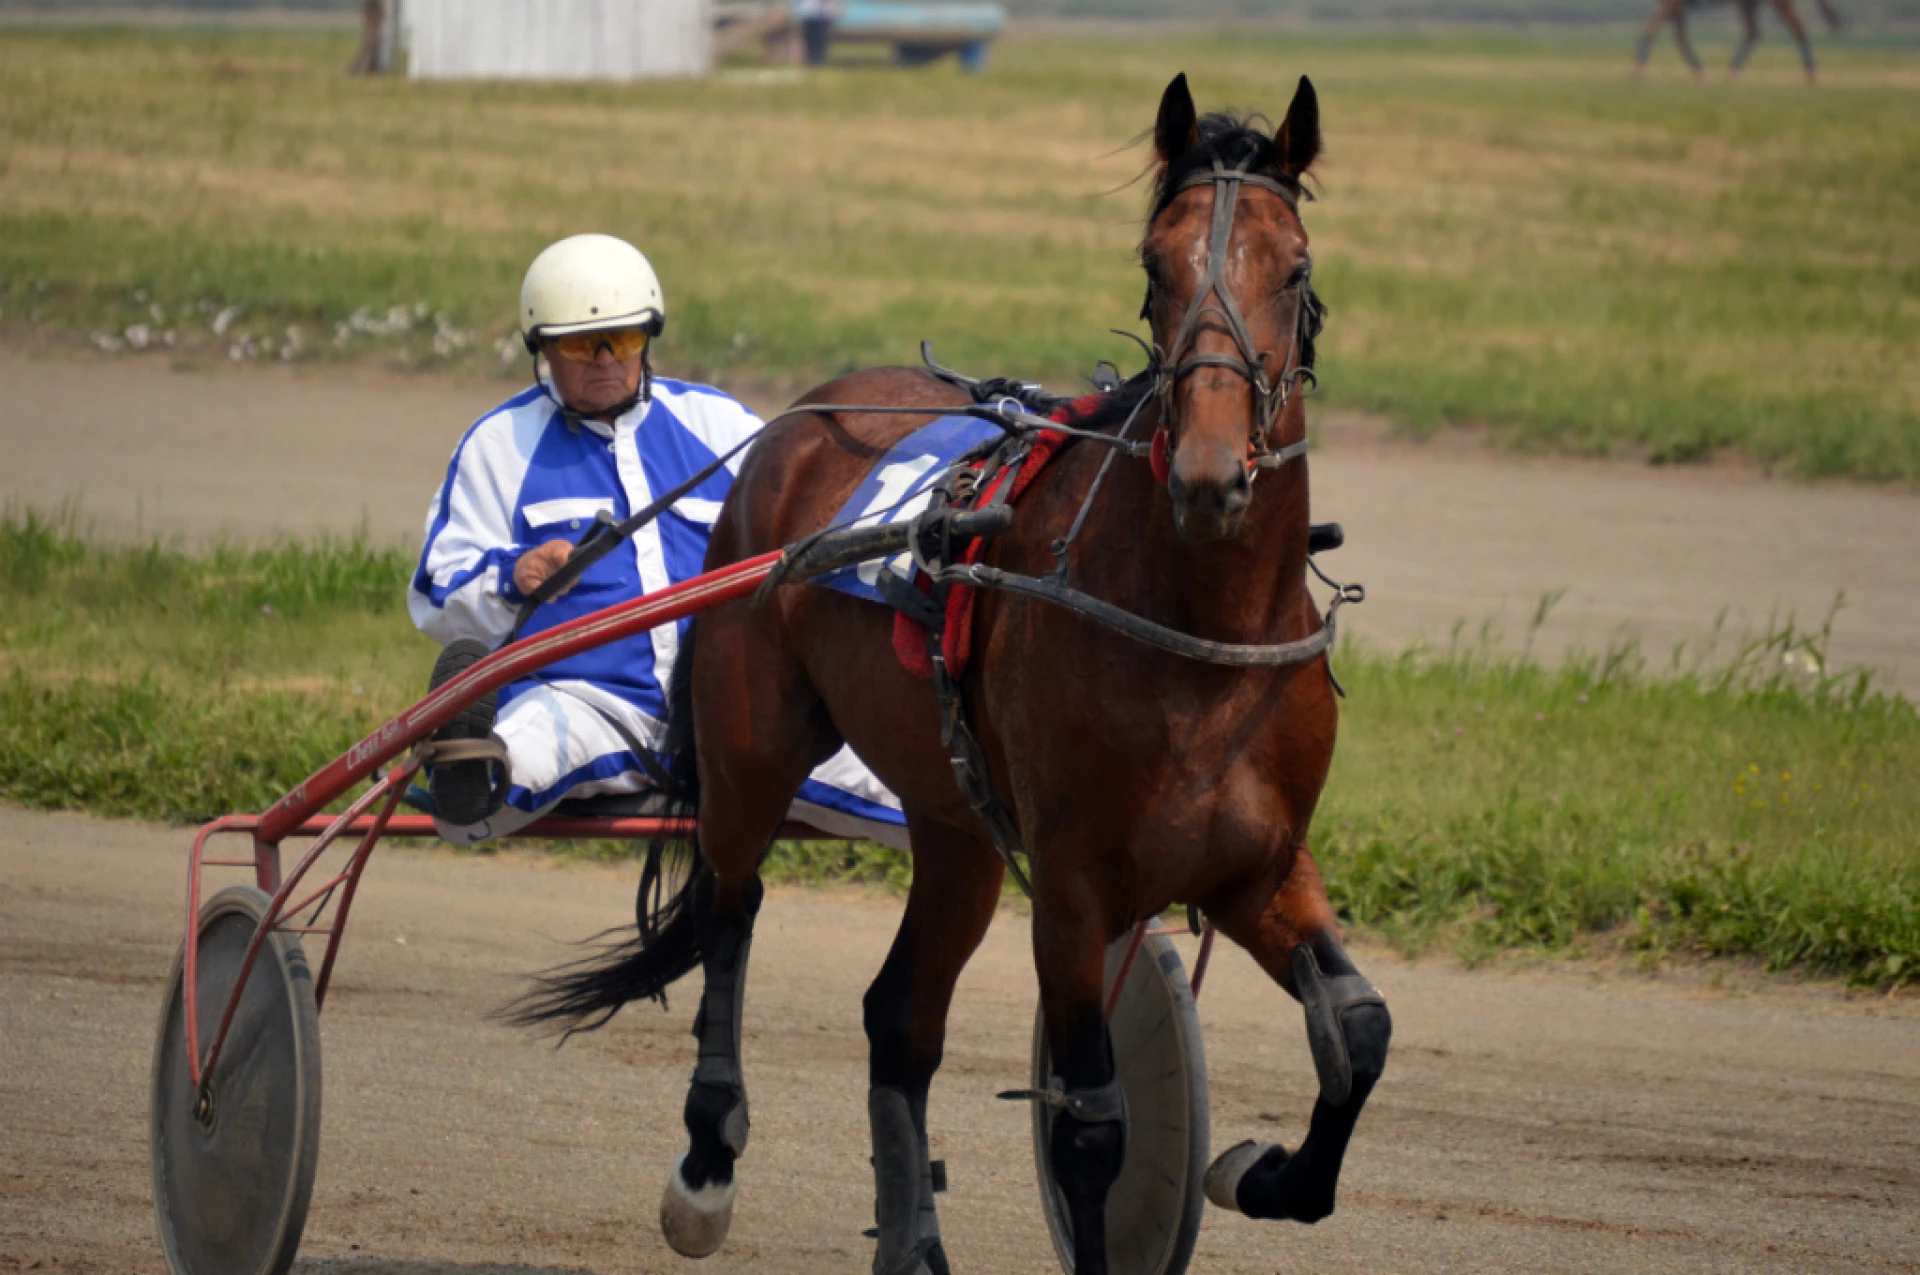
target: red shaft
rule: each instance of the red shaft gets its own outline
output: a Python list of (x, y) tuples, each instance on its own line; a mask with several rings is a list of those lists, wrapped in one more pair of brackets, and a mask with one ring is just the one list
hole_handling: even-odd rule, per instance
[(780, 560), (781, 551), (776, 550), (569, 622), (495, 652), (392, 719), (303, 782), (261, 816), (255, 832), (256, 842), (275, 845), (312, 815), (371, 773), (375, 768), (433, 733), (480, 696), (581, 652), (612, 643), (751, 593)]

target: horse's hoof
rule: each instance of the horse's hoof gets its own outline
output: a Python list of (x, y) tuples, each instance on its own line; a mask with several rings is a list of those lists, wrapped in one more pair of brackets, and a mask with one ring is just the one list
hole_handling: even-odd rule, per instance
[(668, 1244), (676, 1253), (689, 1258), (705, 1258), (721, 1248), (729, 1229), (738, 1184), (733, 1180), (692, 1189), (684, 1180), (683, 1167), (686, 1156), (683, 1152), (675, 1162), (662, 1198), (660, 1218), (662, 1232)]
[(1275, 1144), (1245, 1140), (1220, 1155), (1207, 1170), (1204, 1179), (1204, 1188), (1207, 1198), (1217, 1207), (1236, 1212), (1243, 1211), (1237, 1197), (1238, 1188), (1247, 1171), (1273, 1151), (1281, 1149)]

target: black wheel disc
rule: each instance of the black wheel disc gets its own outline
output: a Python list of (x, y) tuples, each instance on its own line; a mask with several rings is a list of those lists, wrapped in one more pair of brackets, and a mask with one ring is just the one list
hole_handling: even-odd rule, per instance
[[(321, 1094), (317, 1012), (307, 963), (296, 936), (275, 931), (263, 944), (238, 1004), (218, 1064), (202, 1094), (196, 1094), (189, 1077), (185, 1024), (184, 952), (176, 959), (162, 1015), (151, 1075), (151, 1161), (158, 1230), (173, 1275), (282, 1275), (295, 1259), (317, 1165)], [(197, 995), (198, 1032), (203, 1053), (210, 1043), (268, 900), (257, 888), (236, 887), (217, 894), (201, 911)]]
[[(1209, 1162), (1208, 1096), (1204, 1051), (1194, 1000), (1178, 952), (1166, 936), (1153, 936), (1144, 941), (1109, 1023), (1117, 1069), (1128, 1107), (1127, 1150), (1121, 1173), (1109, 1193), (1106, 1218), (1108, 1263), (1113, 1275), (1182, 1275), (1190, 1261), (1204, 1210), (1203, 1177)], [(1055, 1111), (1038, 1102), (1034, 1106), (1034, 1139), (1043, 1213), (1063, 1269), (1074, 1271), (1072, 1226), (1051, 1169), (1050, 1143)], [(1042, 1016), (1036, 1014), (1031, 1079), (1035, 1088), (1056, 1088)], [(1123, 938), (1107, 951), (1107, 978), (1115, 977), (1130, 938)]]

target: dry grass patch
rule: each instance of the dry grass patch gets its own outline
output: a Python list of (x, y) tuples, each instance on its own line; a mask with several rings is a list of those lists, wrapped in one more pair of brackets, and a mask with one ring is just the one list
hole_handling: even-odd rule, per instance
[[(867, 69), (777, 80), (741, 76), (642, 86), (417, 84), (344, 79), (347, 36), (306, 32), (0, 32), (0, 322), (114, 338), (158, 307), (187, 347), (275, 355), (258, 337), (296, 323), (321, 336), (298, 353), (498, 367), (520, 270), (545, 241), (589, 227), (631, 234), (660, 264), (675, 315), (663, 353), (678, 372), (803, 384), (855, 366), (910, 361), (925, 336), (954, 364), (1069, 384), (1096, 359), (1125, 352), (1107, 333), (1138, 310), (1139, 137), (1171, 72), (1186, 69), (1204, 103), (1281, 110), (1301, 71), (1320, 87), (1328, 145), (1323, 198), (1306, 213), (1332, 318), (1325, 342), (1328, 404), (1380, 412), (1417, 431), (1478, 422), (1517, 442), (1688, 459), (1727, 447), (1802, 473), (1920, 479), (1920, 136), (1920, 83), (1904, 57), (1870, 48), (1823, 50), (1824, 87), (1808, 93), (1785, 46), (1770, 41), (1737, 87), (1628, 82), (1615, 37), (1335, 34), (1253, 29), (1011, 40), (987, 77)], [(398, 305), (440, 317), (402, 330), (324, 338), (358, 309), (382, 316)]]

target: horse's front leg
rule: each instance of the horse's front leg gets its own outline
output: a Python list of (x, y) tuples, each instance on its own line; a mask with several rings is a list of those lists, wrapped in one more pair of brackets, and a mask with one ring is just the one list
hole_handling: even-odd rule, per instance
[(877, 1250), (873, 1266), (874, 1275), (949, 1275), (934, 1199), (935, 1184), (927, 1126), (929, 1086), (942, 1060), (946, 1020), (958, 975), (986, 933), (999, 902), (1002, 862), (977, 838), (917, 819), (910, 828), (915, 867), (907, 907), (890, 953), (864, 999), (864, 1021), (870, 1044), (869, 1108), (876, 1187)]
[(1216, 900), (1209, 913), (1222, 932), (1247, 949), (1263, 969), (1302, 1004), (1320, 1088), (1306, 1139), (1292, 1155), (1276, 1144), (1242, 1142), (1217, 1158), (1206, 1175), (1206, 1193), (1216, 1205), (1260, 1218), (1285, 1218), (1312, 1224), (1332, 1214), (1343, 1157), (1361, 1111), (1384, 1069), (1392, 1023), (1383, 998), (1352, 964), (1338, 940), (1321, 876), (1312, 857), (1302, 846), (1278, 889), (1257, 891), (1233, 900)]
[(1036, 864), (1032, 930), (1037, 974), (1050, 1051), (1062, 1084), (1051, 1142), (1052, 1169), (1066, 1202), (1075, 1240), (1075, 1275), (1108, 1275), (1105, 1216), (1108, 1192), (1124, 1165), (1127, 1116), (1104, 1013), (1104, 959), (1113, 928), (1105, 899), (1089, 880), (1069, 867), (1074, 848), (1049, 841), (1044, 861)]

